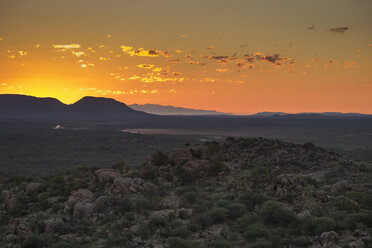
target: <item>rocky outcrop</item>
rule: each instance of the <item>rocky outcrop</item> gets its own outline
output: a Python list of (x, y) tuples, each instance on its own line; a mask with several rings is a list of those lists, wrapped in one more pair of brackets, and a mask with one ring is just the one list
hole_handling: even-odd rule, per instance
[(173, 163), (179, 164), (183, 163), (183, 162), (191, 160), (193, 156), (189, 149), (178, 149), (171, 152), (168, 157), (170, 161), (175, 162)]
[(37, 193), (40, 191), (42, 185), (41, 183), (33, 182), (31, 183), (30, 183), (26, 186), (25, 190), (28, 194), (32, 194)]
[(299, 190), (303, 187), (307, 185), (307, 182), (300, 177), (292, 174), (282, 174), (277, 177), (277, 181), (275, 185), (274, 184), (274, 189), (278, 195), (284, 195), (290, 192), (298, 191)]
[(90, 217), (93, 213), (94, 209), (94, 204), (90, 202), (79, 202), (75, 204), (73, 212), (73, 216), (77, 219), (81, 220), (88, 221)]
[(339, 235), (334, 231), (329, 231), (331, 232), (323, 232), (320, 236), (320, 241), (322, 245), (322, 247), (328, 248), (335, 247), (337, 244), (339, 239)]
[(93, 176), (92, 178), (92, 182), (94, 183), (105, 182), (109, 182), (109, 181), (122, 176), (119, 170), (113, 169), (100, 169), (95, 171)]
[(70, 195), (67, 202), (65, 202), (64, 207), (65, 211), (70, 212), (72, 211), (75, 218), (83, 220), (88, 220), (88, 219), (93, 212), (94, 209), (93, 198), (94, 197), (92, 192), (86, 189), (78, 189), (80, 190), (73, 191)]
[(55, 233), (61, 231), (64, 227), (64, 223), (60, 217), (56, 217), (58, 218), (52, 218), (44, 221), (45, 228), (45, 232), (48, 233)]
[(18, 206), (19, 200), (18, 202), (17, 196), (12, 192), (14, 191), (9, 190), (5, 190), (3, 191), (2, 192), (2, 197), (4, 200), (4, 205), (3, 203), (5, 209), (13, 209)]

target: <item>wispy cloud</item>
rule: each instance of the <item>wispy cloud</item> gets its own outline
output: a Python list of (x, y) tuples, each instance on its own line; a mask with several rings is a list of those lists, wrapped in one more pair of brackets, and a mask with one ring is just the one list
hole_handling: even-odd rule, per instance
[(329, 32), (338, 33), (342, 34), (343, 33), (349, 29), (349, 27), (343, 26), (345, 27), (340, 27), (332, 28), (328, 30)]
[(60, 49), (64, 50), (69, 49), (77, 49), (81, 48), (81, 45), (79, 44), (68, 44), (64, 45), (51, 45), (56, 49)]

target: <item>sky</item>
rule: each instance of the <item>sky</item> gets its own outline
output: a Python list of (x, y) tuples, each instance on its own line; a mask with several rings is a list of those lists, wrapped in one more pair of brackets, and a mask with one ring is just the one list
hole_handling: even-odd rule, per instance
[(372, 114), (372, 0), (189, 0), (185, 1), (171, 0), (0, 0), (0, 94), (23, 94), (41, 97), (54, 97), (65, 103), (70, 104), (87, 95), (114, 98), (127, 104), (143, 104), (147, 103), (215, 110), (239, 114), (250, 114), (263, 111), (300, 112), (355, 112)]

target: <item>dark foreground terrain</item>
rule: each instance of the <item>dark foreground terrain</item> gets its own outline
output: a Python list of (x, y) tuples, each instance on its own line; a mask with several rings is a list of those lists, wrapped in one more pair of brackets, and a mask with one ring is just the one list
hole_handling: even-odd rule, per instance
[(81, 167), (55, 175), (36, 177), (1, 177), (0, 247), (161, 247), (179, 248), (204, 247), (208, 248), (249, 247), (263, 248), (282, 247), (372, 247), (372, 168), (370, 164), (351, 161), (344, 157), (310, 143), (298, 144), (260, 138), (244, 139), (229, 138), (221, 142), (208, 142), (204, 145), (185, 146), (168, 153), (156, 152), (141, 166), (130, 169), (123, 163), (116, 163), (112, 169), (104, 169)]

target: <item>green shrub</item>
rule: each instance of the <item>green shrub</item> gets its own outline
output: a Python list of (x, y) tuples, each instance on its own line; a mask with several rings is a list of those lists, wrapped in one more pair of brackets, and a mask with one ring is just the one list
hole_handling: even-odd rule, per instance
[(246, 240), (251, 241), (256, 241), (256, 239), (261, 238), (266, 238), (270, 237), (271, 234), (269, 229), (265, 226), (261, 224), (257, 223), (253, 224), (252, 224), (246, 227), (246, 230), (243, 235)]
[(283, 207), (279, 202), (275, 201), (268, 201), (266, 202), (265, 202), (261, 211), (261, 214), (265, 222), (271, 224), (278, 224), (287, 225), (294, 222), (296, 220), (295, 216), (293, 212)]
[(192, 204), (196, 203), (199, 197), (199, 194), (195, 192), (187, 192), (182, 195), (182, 200), (188, 203), (188, 204)]
[(307, 233), (311, 235), (319, 235), (324, 232), (331, 231), (335, 231), (338, 227), (338, 223), (334, 220), (331, 218), (323, 216), (324, 217), (310, 217), (305, 219), (304, 228)]
[(169, 161), (168, 156), (161, 151), (156, 151), (152, 156), (151, 160), (154, 165), (157, 166), (163, 166), (167, 165)]
[(271, 248), (272, 246), (272, 242), (267, 239), (263, 238), (258, 238), (260, 239), (257, 239), (255, 243), (248, 246), (250, 248)]
[(257, 216), (256, 216), (252, 214), (245, 214), (245, 215), (237, 219), (237, 222), (239, 226), (243, 231), (246, 230), (247, 227), (252, 224), (256, 222), (257, 220)]
[(247, 209), (250, 210), (254, 210), (256, 206), (262, 204), (263, 202), (263, 198), (261, 194), (258, 194), (252, 191), (249, 191), (245, 193), (240, 197), (240, 202), (246, 205)]
[(217, 176), (220, 174), (218, 173), (224, 172), (228, 170), (227, 166), (224, 163), (224, 162), (217, 160), (211, 160), (207, 168), (207, 174), (210, 176)]
[(112, 166), (113, 169), (116, 169), (120, 171), (128, 171), (129, 169), (127, 165), (126, 166), (125, 162), (121, 161), (119, 162), (118, 162), (113, 165)]
[(228, 216), (233, 219), (235, 219), (243, 215), (246, 211), (246, 206), (244, 204), (238, 203), (232, 203), (226, 206), (226, 207), (228, 211)]
[(207, 244), (207, 248), (231, 248), (232, 246), (232, 245), (229, 241), (225, 240), (213, 240), (215, 241), (211, 241)]
[(172, 238), (168, 238), (168, 248), (195, 248), (199, 247), (199, 244), (196, 242), (190, 240), (186, 240), (181, 238), (175, 237), (170, 237)]
[(214, 225), (216, 223), (220, 223), (222, 222), (226, 219), (228, 211), (226, 209), (222, 208), (214, 208), (207, 213), (211, 218)]
[(364, 225), (368, 227), (371, 227), (372, 219), (372, 214), (370, 213), (355, 213), (353, 214), (349, 214), (345, 219), (343, 222), (344, 226), (348, 229), (352, 231), (354, 231), (360, 224)]

